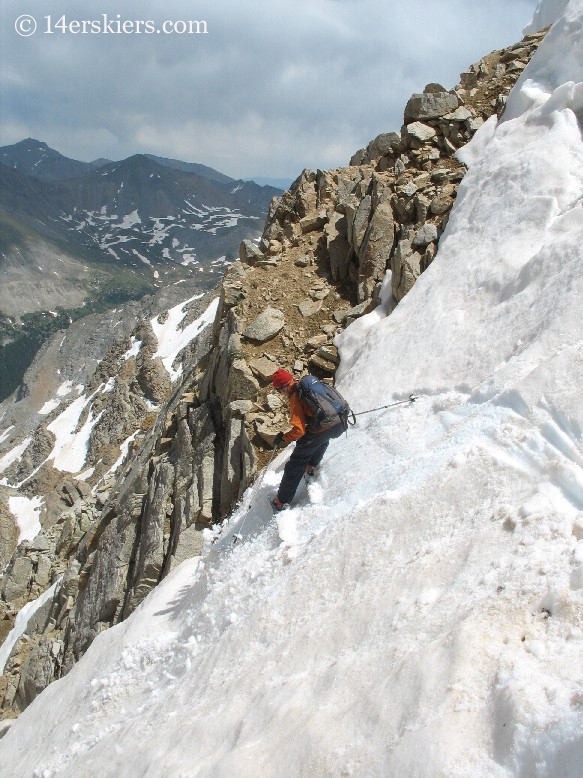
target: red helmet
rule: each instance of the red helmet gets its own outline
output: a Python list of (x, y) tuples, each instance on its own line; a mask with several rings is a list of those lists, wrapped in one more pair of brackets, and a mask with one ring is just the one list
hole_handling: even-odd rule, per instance
[(272, 378), (272, 384), (275, 389), (279, 389), (285, 386), (289, 383), (294, 380), (292, 374), (287, 371), (282, 369), (278, 369), (273, 373)]

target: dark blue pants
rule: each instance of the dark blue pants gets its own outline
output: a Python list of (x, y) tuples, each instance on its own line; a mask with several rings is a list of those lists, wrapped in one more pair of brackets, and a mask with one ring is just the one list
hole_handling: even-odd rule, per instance
[(307, 433), (297, 441), (294, 450), (285, 466), (283, 475), (278, 492), (278, 497), (282, 503), (290, 503), (293, 498), (307, 466), (311, 465), (315, 467), (319, 465), (325, 453), (331, 439), (339, 437), (343, 433), (342, 424), (337, 425), (320, 433)]

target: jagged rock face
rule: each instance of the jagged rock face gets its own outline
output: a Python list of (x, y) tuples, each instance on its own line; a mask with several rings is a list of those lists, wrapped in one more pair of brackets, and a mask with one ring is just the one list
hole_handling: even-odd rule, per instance
[[(176, 563), (201, 552), (204, 529), (226, 517), (269, 454), (268, 445), (276, 431), (285, 427), (288, 413), (280, 398), (270, 391), (270, 375), (281, 365), (298, 376), (309, 370), (331, 381), (340, 359), (332, 340), (337, 332), (376, 306), (381, 281), (390, 268), (394, 300), (399, 303), (433, 259), (465, 169), (452, 155), (494, 111), (502, 111), (506, 94), (542, 36), (531, 36), (516, 47), (487, 56), (461, 76), (461, 84), (449, 93), (434, 83), (409, 102), (402, 131), (382, 134), (354, 156), (349, 167), (328, 171), (304, 171), (282, 198), (274, 201), (259, 245), (243, 242), (239, 261), (230, 266), (223, 281), (214, 324), (202, 332), (182, 354), (182, 374), (174, 384), (156, 352), (158, 343), (150, 320), (133, 309), (131, 327), (123, 316), (118, 324), (124, 338), (108, 340), (105, 358), (86, 367), (83, 383), (96, 394), (91, 413), (104, 413), (92, 433), (93, 444), (88, 461), (96, 470), (85, 483), (44, 468), (30, 482), (30, 488), (45, 495), (48, 508), (40, 537), (17, 548), (5, 572), (0, 602), (9, 625), (18, 607), (60, 579), (53, 596), (40, 610), (12, 651), (0, 687), (3, 710), (12, 714), (24, 708), (45, 685), (69, 670), (100, 632), (127, 617)], [(6, 472), (11, 477), (25, 477), (46, 458), (54, 443), (47, 425), (26, 431), (36, 438), (27, 459)], [(109, 473), (124, 440), (133, 433), (125, 466)], [(3, 498), (0, 492), (0, 531), (9, 534)], [(115, 375), (114, 389), (102, 390)], [(254, 328), (268, 318), (266, 329)], [(39, 365), (33, 378), (44, 374)]]

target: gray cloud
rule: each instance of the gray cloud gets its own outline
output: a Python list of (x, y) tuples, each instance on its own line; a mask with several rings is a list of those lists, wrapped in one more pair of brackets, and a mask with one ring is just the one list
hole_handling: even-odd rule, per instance
[[(352, 153), (379, 133), (400, 128), (406, 98), (432, 80), (452, 88), (464, 68), (493, 49), (515, 42), (532, 16), (537, 0), (408, 0), (407, 4), (381, 0), (135, 0), (97, 0), (90, 5), (70, 0), (3, 0), (1, 7), (0, 144), (11, 143), (31, 135), (69, 156), (86, 160), (102, 156), (119, 159), (139, 151), (204, 163), (235, 177), (258, 175), (295, 177), (303, 167), (327, 168), (346, 164)], [(63, 14), (67, 21), (101, 20), (104, 13), (112, 20), (153, 20), (158, 28), (165, 21), (206, 20), (207, 35), (45, 33), (48, 15), (54, 25)], [(21, 13), (33, 14), (39, 24), (35, 36), (20, 37), (13, 24)]]

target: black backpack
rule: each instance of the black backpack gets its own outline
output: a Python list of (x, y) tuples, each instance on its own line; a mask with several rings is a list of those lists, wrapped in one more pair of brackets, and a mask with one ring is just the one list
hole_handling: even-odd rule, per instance
[(307, 415), (307, 431), (313, 433), (322, 432), (342, 423), (342, 430), (347, 430), (349, 424), (353, 425), (356, 420), (354, 414), (351, 410), (348, 403), (336, 389), (323, 383), (313, 376), (309, 375), (300, 379), (296, 386), (299, 398), (309, 410), (312, 415)]

